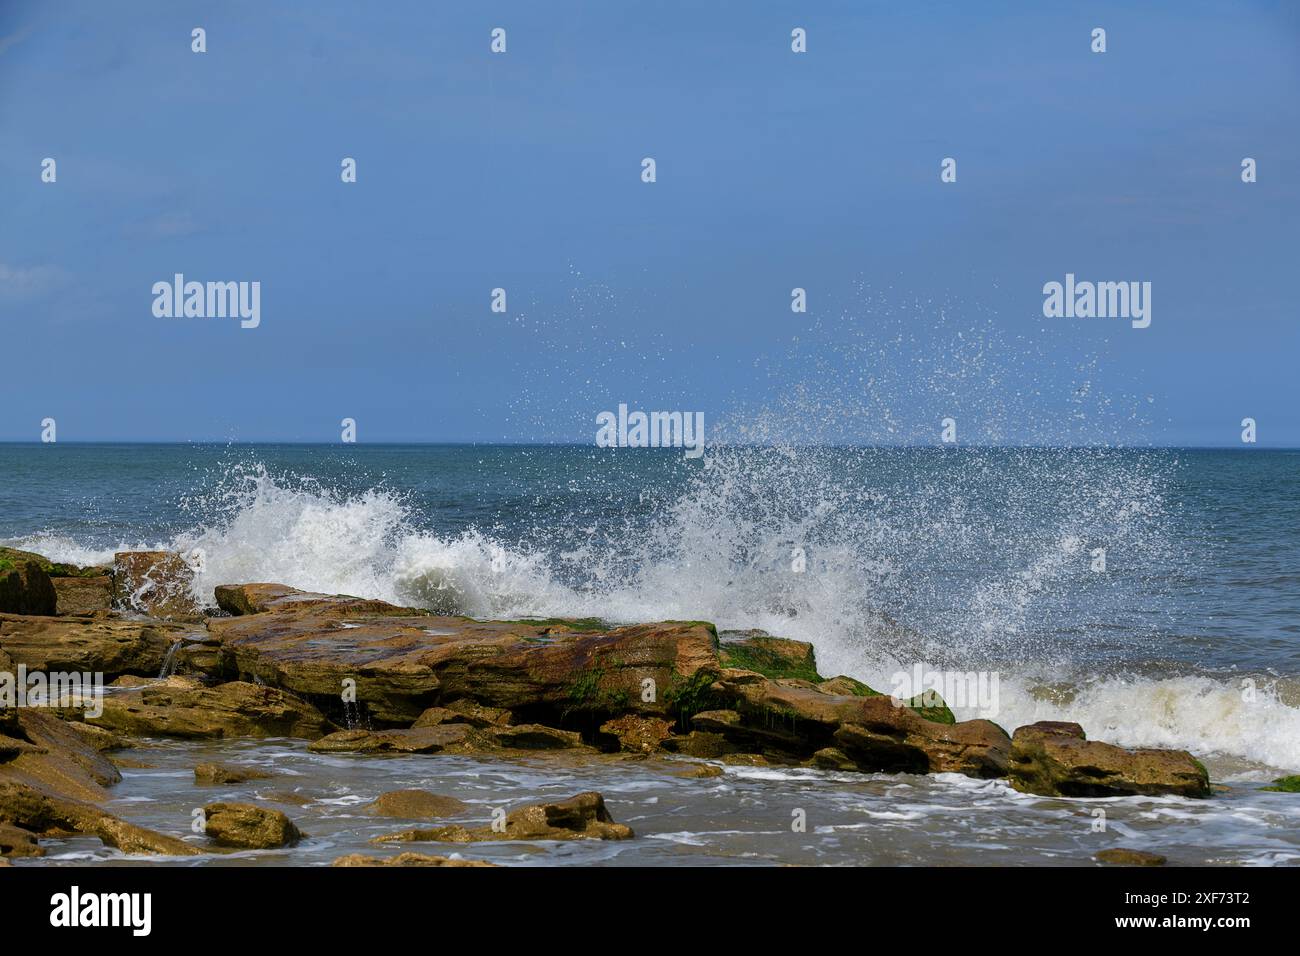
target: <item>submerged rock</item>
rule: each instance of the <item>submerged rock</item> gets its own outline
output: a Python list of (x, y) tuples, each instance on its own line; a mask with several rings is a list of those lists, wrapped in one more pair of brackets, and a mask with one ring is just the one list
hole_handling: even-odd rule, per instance
[(1167, 862), (1167, 858), (1159, 854), (1128, 848), (1109, 848), (1096, 853), (1094, 858), (1099, 862), (1118, 865), (1139, 866), (1161, 866)]
[(468, 805), (458, 799), (418, 789), (407, 789), (382, 794), (364, 808), (365, 812), (378, 816), (411, 819), (433, 818), (449, 816), (466, 811)]
[(194, 771), (196, 785), (225, 785), (241, 783), (261, 779), (271, 779), (272, 774), (255, 768), (245, 767), (238, 767), (222, 764), (209, 762), (196, 765)]
[(495, 867), (499, 865), (489, 862), (405, 852), (392, 857), (382, 858), (357, 854), (352, 854), (334, 859), (331, 865), (337, 867), (375, 867), (382, 866), (405, 867), (435, 866), (448, 867)]
[(461, 843), (529, 839), (556, 840), (587, 839), (627, 839), (633, 836), (631, 829), (615, 822), (606, 808), (601, 793), (586, 792), (562, 802), (527, 806), (506, 815), (503, 831), (490, 827), (468, 828), (461, 826), (449, 826), (431, 829), (416, 829), (374, 838), (376, 843), (430, 841)]
[(219, 846), (249, 849), (272, 849), (296, 844), (304, 835), (283, 812), (246, 803), (212, 803), (203, 808), (205, 824), (203, 832)]
[(244, 682), (231, 682), (208, 688), (192, 678), (172, 677), (165, 680), (144, 681), (139, 678), (123, 678), (113, 686), (133, 689), (104, 695), (103, 714), (86, 722), (123, 734), (193, 738), (220, 738), (240, 736), (317, 738), (333, 729), (328, 720), (310, 704), (283, 690)]
[(725, 776), (725, 771), (720, 767), (713, 764), (701, 764), (679, 775), (691, 779), (710, 779)]
[(1149, 748), (1127, 749), (1105, 743), (1087, 740), (1081, 727), (1074, 723), (1043, 722), (1018, 728), (1014, 733), (1009, 778), (1014, 789), (1039, 795), (1074, 797), (1108, 797), (1128, 795), (1206, 797), (1211, 793), (1208, 774), (1204, 767), (1187, 752)]
[(1291, 775), (1275, 779), (1272, 785), (1261, 788), (1265, 791), (1274, 792), (1300, 793), (1300, 775)]

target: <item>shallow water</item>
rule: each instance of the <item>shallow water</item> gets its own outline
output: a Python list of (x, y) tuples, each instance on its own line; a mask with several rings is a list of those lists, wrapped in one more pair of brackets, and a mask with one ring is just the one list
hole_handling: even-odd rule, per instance
[[(178, 836), (188, 834), (194, 809), (221, 800), (253, 801), (282, 810), (309, 836), (295, 848), (179, 858), (127, 857), (89, 837), (43, 840), (48, 857), (14, 864), (326, 865), (345, 853), (391, 856), (406, 850), (520, 865), (567, 863), (646, 866), (771, 865), (1090, 865), (1097, 851), (1119, 845), (1162, 853), (1174, 865), (1300, 865), (1300, 802), (1294, 795), (1260, 792), (1258, 783), (1237, 783), (1210, 799), (1142, 798), (1063, 800), (1019, 794), (1000, 781), (980, 781), (958, 775), (867, 775), (794, 768), (724, 766), (722, 777), (696, 779), (685, 776), (702, 761), (619, 757), (494, 759), (439, 755), (358, 757), (310, 754), (302, 740), (191, 742), (155, 740), (116, 755), (152, 766), (125, 770), (108, 809), (133, 822)], [(464, 845), (427, 842), (371, 844), (371, 838), (418, 825), (488, 825), (494, 808), (563, 799), (588, 789), (601, 792), (614, 819), (633, 828), (634, 840), (518, 841)], [(461, 799), (469, 810), (434, 822), (374, 817), (362, 807), (385, 791), (418, 788)], [(270, 770), (275, 777), (231, 786), (195, 786), (192, 766), (210, 760)], [(806, 832), (794, 832), (794, 813), (805, 813)], [(1104, 811), (1106, 832), (1098, 832), (1098, 809)], [(306, 803), (282, 802), (287, 791)], [(199, 847), (206, 838), (187, 835)]]

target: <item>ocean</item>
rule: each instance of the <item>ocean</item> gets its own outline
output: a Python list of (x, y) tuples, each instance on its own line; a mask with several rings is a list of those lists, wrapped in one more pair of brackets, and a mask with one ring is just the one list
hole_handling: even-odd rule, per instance
[[(1072, 802), (1017, 794), (1000, 781), (833, 773), (806, 769), (728, 767), (723, 778), (685, 781), (665, 761), (565, 769), (447, 757), (410, 757), (377, 762), (311, 755), (295, 744), (157, 742), (136, 755), (151, 767), (127, 771), (114, 792), (123, 816), (163, 830), (194, 801), (175, 787), (198, 758), (272, 763), (316, 788), (306, 829), (322, 838), (289, 854), (295, 862), (320, 862), (361, 849), (376, 824), (351, 809), (394, 785), (423, 786), (483, 804), (591, 788), (603, 791), (616, 818), (651, 838), (616, 845), (522, 851), (509, 845), (482, 852), (529, 863), (596, 855), (609, 862), (1076, 863), (1120, 833), (1128, 845), (1158, 849), (1176, 863), (1300, 863), (1300, 804), (1261, 786), (1300, 765), (1300, 452), (1285, 450), (773, 446), (717, 446), (695, 460), (676, 450), (578, 446), (81, 444), (0, 444), (0, 542), (79, 564), (107, 563), (116, 549), (168, 548), (198, 555), (197, 592), (209, 604), (214, 584), (267, 581), (487, 618), (593, 616), (616, 622), (704, 618), (724, 630), (760, 630), (813, 643), (822, 675), (848, 674), (885, 691), (914, 670), (995, 676), (996, 701), (951, 701), (958, 717), (987, 716), (1009, 729), (1040, 719), (1079, 721), (1090, 737), (1125, 745), (1187, 748), (1206, 763), (1220, 791), (1206, 802), (1161, 797)], [(71, 837), (51, 852), (52, 862), (119, 859), (95, 841)], [(1096, 834), (1092, 804), (1107, 807), (1111, 836)], [(808, 832), (790, 833), (791, 807), (808, 810)]]

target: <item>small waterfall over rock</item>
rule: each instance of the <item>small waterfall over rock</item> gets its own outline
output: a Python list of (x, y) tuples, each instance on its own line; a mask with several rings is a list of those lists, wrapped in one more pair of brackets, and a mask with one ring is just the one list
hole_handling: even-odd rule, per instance
[(177, 639), (170, 647), (163, 659), (158, 676), (161, 679), (165, 679), (171, 676), (175, 671), (177, 664), (177, 654), (183, 642)]

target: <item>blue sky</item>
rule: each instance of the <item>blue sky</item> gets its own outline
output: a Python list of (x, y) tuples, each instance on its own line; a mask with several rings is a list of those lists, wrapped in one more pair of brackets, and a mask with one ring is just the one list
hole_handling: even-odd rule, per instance
[[(744, 421), (776, 406), (790, 431), (858, 441), (932, 441), (941, 415), (954, 415), (966, 440), (1237, 445), (1242, 417), (1257, 419), (1260, 445), (1300, 445), (1300, 326), (1295, 285), (1300, 247), (1300, 12), (1282, 3), (1041, 4), (751, 3), (28, 3), (0, 4), (0, 362), (0, 440), (36, 440), (43, 417), (57, 419), (60, 440), (335, 441), (347, 416), (363, 441), (594, 441), (596, 413), (618, 407), (702, 410), (709, 421)], [(1121, 319), (1044, 319), (1042, 285), (1070, 272), (1085, 280), (1152, 282), (1152, 327), (1136, 331)], [(262, 283), (262, 325), (153, 316), (151, 286), (179, 271), (191, 279)], [(808, 289), (808, 313), (790, 312), (791, 288)], [(808, 53), (790, 52), (790, 29), (807, 28)], [(940, 183), (940, 160), (957, 158), (958, 182)], [(358, 183), (340, 182), (342, 157), (358, 160)], [(507, 53), (489, 52), (491, 28), (507, 29)], [(191, 53), (190, 30), (206, 28), (208, 53)], [(1240, 182), (1244, 156), (1257, 159), (1259, 182)], [(507, 314), (488, 310), (494, 287), (507, 289)], [(1090, 52), (1090, 30), (1107, 29), (1107, 53)], [(42, 158), (57, 159), (58, 182), (41, 183)], [(645, 156), (657, 160), (658, 182), (640, 182)]]

